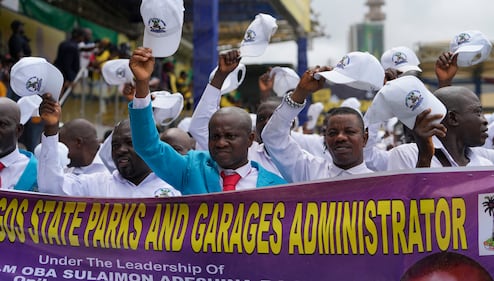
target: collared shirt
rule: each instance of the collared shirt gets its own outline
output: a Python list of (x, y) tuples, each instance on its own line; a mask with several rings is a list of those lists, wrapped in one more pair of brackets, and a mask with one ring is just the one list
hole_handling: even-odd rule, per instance
[[(258, 170), (251, 166), (250, 160), (247, 164), (234, 170), (230, 169), (223, 169), (218, 167), (219, 172), (220, 174), (223, 170), (224, 171), (226, 175), (230, 175), (234, 173), (240, 174), (241, 178), (237, 184), (236, 186), (236, 190), (243, 190), (256, 188), (256, 186), (258, 175)], [(221, 177), (219, 177), (220, 185), (221, 186), (223, 185), (223, 181)]]
[(159, 178), (154, 173), (150, 173), (142, 182), (137, 185), (123, 178), (118, 171), (114, 171), (113, 174), (105, 173), (84, 174), (80, 175), (68, 174), (63, 174), (63, 169), (56, 159), (58, 159), (58, 148), (57, 150), (58, 135), (46, 137), (43, 133), (42, 138), (42, 147), (38, 164), (39, 165), (38, 180), (39, 191), (45, 193), (73, 196), (134, 198), (143, 197), (154, 197), (177, 196), (181, 195), (181, 193)]
[[(390, 153), (388, 164), (388, 170), (404, 169), (415, 168), (418, 160), (418, 146), (414, 143), (410, 143), (408, 144), (403, 144), (392, 149)], [(466, 150), (466, 154), (470, 161), (466, 166), (474, 167), (477, 166), (489, 166), (493, 164), (489, 159), (485, 158), (478, 152), (467, 147)], [(434, 136), (433, 138), (433, 142), (435, 149), (441, 150), (453, 167), (459, 167), (447, 150), (438, 138)], [(431, 163), (430, 167), (443, 167), (443, 166), (436, 156), (432, 156)]]
[[(321, 179), (332, 178), (341, 174), (333, 163), (322, 157), (313, 155), (302, 149), (298, 143), (289, 135), (291, 125), (291, 121), (295, 118), (302, 109), (290, 107), (284, 100), (275, 111), (263, 130), (262, 134), (262, 138), (269, 154), (285, 179), (290, 182), (300, 182)], [(366, 167), (365, 163), (363, 163), (347, 173), (372, 173), (372, 171)]]
[(0, 172), (1, 179), (2, 189), (13, 189), (19, 180), (25, 169), (30, 159), (25, 155), (19, 152), (17, 148), (14, 151), (5, 156), (0, 158), (0, 162), (6, 167)]

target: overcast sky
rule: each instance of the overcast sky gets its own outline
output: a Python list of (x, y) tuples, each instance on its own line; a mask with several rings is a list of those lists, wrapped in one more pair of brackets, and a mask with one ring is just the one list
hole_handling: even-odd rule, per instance
[[(397, 46), (406, 46), (414, 49), (418, 43), (445, 41), (449, 42), (456, 34), (462, 31), (474, 29), (479, 30), (492, 40), (494, 40), (494, 0), (387, 0), (382, 9), (386, 16), (384, 24), (385, 49)], [(349, 51), (348, 36), (351, 25), (362, 22), (369, 9), (365, 4), (367, 0), (312, 0), (312, 8), (320, 14), (319, 21), (325, 28), (325, 32), (330, 38), (319, 38), (313, 39), (312, 49), (308, 53), (309, 66), (320, 64), (333, 64)], [(286, 62), (296, 64), (296, 42), (285, 42), (270, 45), (263, 56), (255, 58), (245, 58), (241, 61), (246, 64), (253, 63), (277, 63)]]

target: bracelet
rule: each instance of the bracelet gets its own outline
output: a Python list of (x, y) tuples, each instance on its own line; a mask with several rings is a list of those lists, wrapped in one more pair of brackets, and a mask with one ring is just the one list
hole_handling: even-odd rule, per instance
[(289, 106), (293, 108), (301, 108), (305, 107), (305, 106), (307, 102), (305, 98), (303, 103), (301, 103), (295, 102), (291, 97), (293, 93), (293, 91), (289, 92), (284, 96), (284, 99)]

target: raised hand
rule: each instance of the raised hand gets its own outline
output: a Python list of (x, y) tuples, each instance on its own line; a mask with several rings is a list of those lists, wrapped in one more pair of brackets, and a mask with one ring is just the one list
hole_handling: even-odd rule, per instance
[(453, 79), (456, 74), (458, 69), (457, 62), (457, 55), (455, 55), (451, 52), (444, 52), (437, 58), (435, 66), (435, 70), (436, 76), (438, 80), (439, 88), (451, 85)]
[(155, 60), (152, 54), (152, 50), (149, 48), (139, 47), (134, 50), (131, 57), (129, 61), (129, 66), (133, 73), (136, 81), (144, 81), (148, 82), (154, 69)]
[(240, 54), (239, 50), (231, 50), (225, 51), (220, 53), (219, 55), (218, 68), (214, 75), (213, 79), (211, 81), (211, 85), (220, 90), (224, 81), (229, 74), (236, 69), (239, 64), (240, 60)]
[(415, 124), (413, 131), (415, 141), (418, 147), (419, 151), (417, 166), (415, 167), (430, 167), (431, 160), (434, 155), (435, 150), (433, 142), (432, 137), (435, 136), (442, 138), (446, 137), (446, 127), (442, 124), (437, 121), (443, 118), (442, 114), (431, 114), (431, 109), (425, 110), (417, 116)]
[(291, 97), (293, 101), (299, 103), (303, 103), (307, 96), (312, 93), (322, 88), (325, 83), (325, 79), (321, 78), (322, 79), (315, 79), (314, 76), (315, 73), (325, 71), (330, 71), (332, 68), (329, 66), (317, 66), (313, 68), (306, 71), (302, 76), (298, 84)]
[(46, 136), (54, 135), (58, 133), (59, 122), (62, 113), (60, 104), (54, 100), (51, 94), (47, 93), (42, 96), (42, 101), (39, 108), (39, 112), (41, 117), (44, 122), (44, 130)]

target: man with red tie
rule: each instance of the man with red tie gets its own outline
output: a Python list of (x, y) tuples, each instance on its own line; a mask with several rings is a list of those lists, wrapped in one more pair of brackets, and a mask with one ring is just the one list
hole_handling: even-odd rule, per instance
[[(136, 79), (136, 96), (129, 105), (129, 113), (131, 121), (132, 136), (135, 150), (148, 165), (157, 175), (177, 189), (181, 191), (183, 195), (216, 192), (223, 191), (222, 185), (230, 183), (230, 178), (225, 176), (237, 173), (241, 177), (235, 185), (235, 190), (240, 190), (287, 183), (284, 179), (266, 170), (258, 162), (248, 160), (248, 150), (254, 139), (254, 134), (250, 117), (245, 110), (235, 107), (224, 107), (214, 113), (209, 122), (209, 140), (208, 144), (209, 152), (192, 150), (185, 155), (178, 154), (170, 145), (160, 141), (153, 118), (149, 92), (149, 82), (154, 65), (154, 59), (151, 49), (140, 47), (134, 51), (130, 61), (130, 67)], [(220, 57), (219, 69), (211, 82), (211, 86), (220, 87), (229, 73), (235, 69), (239, 61), (239, 51), (231, 51)], [(232, 191), (232, 185), (224, 188)], [(219, 175), (225, 174), (224, 179)]]

